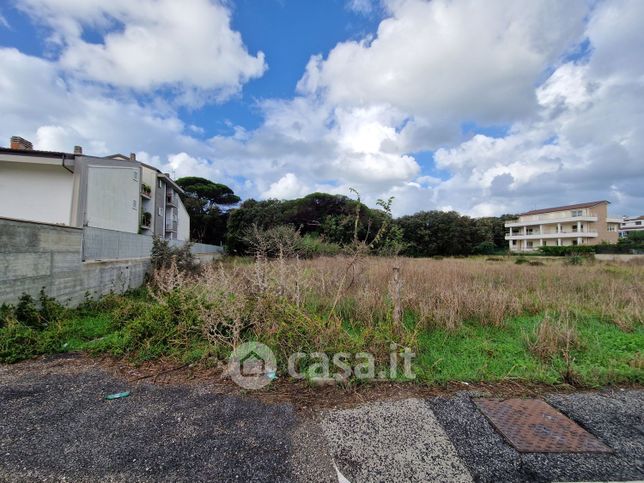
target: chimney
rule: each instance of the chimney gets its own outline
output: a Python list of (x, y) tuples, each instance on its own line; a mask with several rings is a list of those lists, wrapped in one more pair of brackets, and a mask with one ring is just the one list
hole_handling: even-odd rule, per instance
[(74, 154), (77, 155), (82, 155), (83, 153), (83, 151), (82, 146), (77, 145), (75, 146), (74, 147)]
[(136, 161), (136, 153), (132, 153), (134, 152), (130, 153), (130, 157), (129, 155), (131, 161)]
[(33, 146), (32, 143), (19, 136), (12, 136), (10, 140), (10, 148), (17, 150), (33, 150)]

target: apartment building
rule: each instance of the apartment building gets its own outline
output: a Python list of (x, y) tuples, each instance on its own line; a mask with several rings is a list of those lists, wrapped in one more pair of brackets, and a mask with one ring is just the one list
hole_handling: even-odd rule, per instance
[(544, 246), (594, 245), (605, 242), (617, 243), (621, 219), (610, 217), (608, 213), (609, 202), (605, 200), (534, 210), (520, 214), (517, 219), (505, 223), (505, 227), (509, 230), (504, 238), (509, 241), (509, 250), (514, 251), (532, 251)]
[(81, 146), (76, 146), (73, 153), (42, 151), (33, 150), (32, 143), (14, 135), (11, 139), (11, 148), (0, 148), (0, 217), (80, 227), (86, 226), (149, 235), (156, 235), (166, 239), (189, 240), (190, 222), (188, 214), (179, 196), (182, 190), (168, 175), (151, 166), (137, 161), (134, 153), (127, 156), (119, 154), (106, 157), (84, 156)]
[(622, 237), (626, 236), (632, 232), (640, 232), (644, 231), (644, 216), (638, 216), (636, 217), (624, 217), (621, 221), (619, 232), (619, 236)]

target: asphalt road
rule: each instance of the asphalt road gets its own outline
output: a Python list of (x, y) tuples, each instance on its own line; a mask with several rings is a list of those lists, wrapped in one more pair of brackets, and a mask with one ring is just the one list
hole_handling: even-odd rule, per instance
[[(519, 454), (496, 433), (465, 392), (453, 397), (371, 402), (352, 408), (299, 412), (289, 403), (270, 404), (242, 395), (215, 394), (205, 385), (157, 385), (141, 381), (134, 386), (97, 365), (66, 357), (0, 367), (0, 480), (5, 481), (161, 481), (339, 481), (338, 472), (349, 481), (577, 481), (644, 480), (644, 392), (635, 390), (546, 396), (548, 402), (569, 416), (615, 450), (615, 454)], [(131, 389), (130, 397), (110, 401), (104, 400), (105, 395)]]

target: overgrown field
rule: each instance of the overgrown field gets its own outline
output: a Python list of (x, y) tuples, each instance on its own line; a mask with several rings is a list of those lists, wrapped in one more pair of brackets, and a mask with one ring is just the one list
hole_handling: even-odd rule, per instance
[(354, 256), (310, 259), (232, 259), (204, 268), (196, 275), (180, 271), (175, 265), (156, 271), (148, 287), (124, 296), (112, 295), (68, 311), (44, 297), (41, 310), (25, 299), (19, 307), (3, 309), (3, 326), (0, 330), (0, 361), (13, 362), (40, 354), (80, 350), (123, 357), (135, 362), (166, 356), (180, 361), (214, 365), (225, 360), (232, 348), (249, 339), (263, 342), (274, 350), (282, 370), (291, 352), (371, 352), (382, 367), (387, 363), (392, 342), (399, 348), (409, 347), (417, 354), (413, 366), (419, 382), (518, 380), (585, 385), (644, 381), (644, 266), (584, 262), (580, 265), (565, 265), (562, 260), (548, 260), (539, 264), (516, 264), (511, 258), (419, 259)]

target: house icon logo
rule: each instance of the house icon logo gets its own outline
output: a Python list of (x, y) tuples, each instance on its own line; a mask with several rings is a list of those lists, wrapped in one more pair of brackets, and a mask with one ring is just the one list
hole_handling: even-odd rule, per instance
[(277, 366), (276, 359), (273, 353), (269, 347), (259, 342), (248, 342), (239, 346), (231, 353), (226, 371), (233, 381), (241, 387), (253, 390), (262, 388), (269, 384), (275, 377)]

